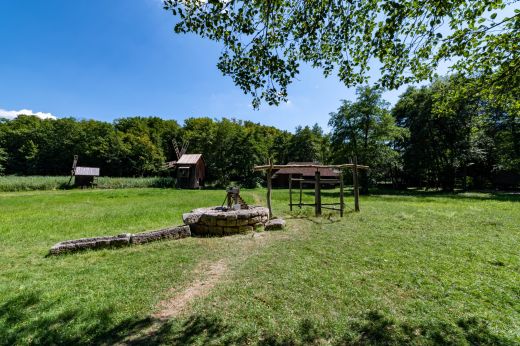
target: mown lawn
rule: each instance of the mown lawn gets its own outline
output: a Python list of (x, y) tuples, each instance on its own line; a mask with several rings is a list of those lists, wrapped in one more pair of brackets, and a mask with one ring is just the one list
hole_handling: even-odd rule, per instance
[[(119, 190), (82, 190), (0, 193), (0, 344), (233, 344), (520, 344), (520, 196), (501, 194), (379, 194), (361, 198), (361, 213), (348, 212), (342, 220), (334, 212), (317, 219), (311, 217), (313, 211), (288, 213), (286, 190), (274, 191), (274, 213), (287, 218), (287, 231), (217, 238), (191, 238), (116, 249), (110, 249), (46, 258), (47, 250), (55, 243), (65, 239), (143, 231), (181, 223), (181, 214), (196, 207), (222, 204), (224, 197), (222, 190), (186, 191), (167, 189), (123, 189)], [(208, 294), (195, 298), (181, 314), (167, 321), (158, 321), (152, 317), (161, 307), (161, 301), (167, 300), (203, 277), (205, 268), (217, 261), (224, 261), (227, 270)], [(263, 203), (265, 190), (250, 190), (242, 194), (250, 204)]]

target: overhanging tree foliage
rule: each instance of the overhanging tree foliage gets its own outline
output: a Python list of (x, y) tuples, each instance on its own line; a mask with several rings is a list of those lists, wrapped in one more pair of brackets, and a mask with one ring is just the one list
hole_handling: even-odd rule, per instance
[(441, 61), (455, 59), (454, 68), (469, 75), (494, 76), (493, 83), (510, 87), (514, 82), (518, 88), (520, 65), (520, 11), (512, 9), (516, 0), (504, 2), (493, 0), (405, 0), (401, 1), (389, 0), (253, 0), (249, 1), (229, 0), (164, 0), (164, 7), (180, 19), (175, 26), (176, 33), (193, 33), (222, 43), (224, 47), (217, 67), (246, 93), (253, 95), (253, 106), (258, 107), (262, 99), (273, 105), (287, 99), (287, 87), (299, 72), (300, 64), (306, 63), (323, 70), (325, 76), (335, 72), (347, 87), (368, 82), (370, 68), (377, 60), (379, 68), (379, 85), (385, 88), (395, 88), (406, 83), (430, 78)]

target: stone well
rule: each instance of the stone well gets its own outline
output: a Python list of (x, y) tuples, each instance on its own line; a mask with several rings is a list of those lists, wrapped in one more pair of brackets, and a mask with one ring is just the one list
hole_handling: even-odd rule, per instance
[(194, 235), (227, 235), (252, 231), (255, 227), (264, 225), (269, 220), (269, 213), (268, 208), (256, 206), (250, 206), (244, 209), (235, 210), (231, 208), (221, 207), (197, 208), (188, 213), (183, 214), (183, 220), (185, 224), (190, 226), (191, 233)]

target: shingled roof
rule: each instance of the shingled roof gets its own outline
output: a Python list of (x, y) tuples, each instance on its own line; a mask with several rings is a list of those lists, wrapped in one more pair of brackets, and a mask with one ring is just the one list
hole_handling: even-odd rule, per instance
[(202, 158), (202, 154), (185, 154), (180, 157), (176, 164), (179, 165), (194, 165)]
[[(282, 168), (277, 171), (273, 176), (273, 178), (279, 175), (288, 175), (290, 174), (306, 176), (314, 176), (317, 169), (320, 173), (320, 177), (339, 177), (339, 172), (331, 168), (325, 167), (320, 168), (308, 167), (288, 167), (286, 168)], [(290, 162), (286, 165), (314, 165), (317, 163), (309, 162)]]

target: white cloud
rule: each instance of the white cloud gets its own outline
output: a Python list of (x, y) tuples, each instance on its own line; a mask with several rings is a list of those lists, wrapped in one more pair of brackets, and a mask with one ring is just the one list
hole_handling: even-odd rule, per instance
[(34, 111), (28, 109), (14, 110), (11, 111), (3, 109), (0, 108), (0, 118), (15, 119), (18, 115), (22, 114), (27, 115), (32, 115), (36, 116), (41, 119), (57, 119), (57, 117), (50, 113), (38, 112), (32, 112)]

